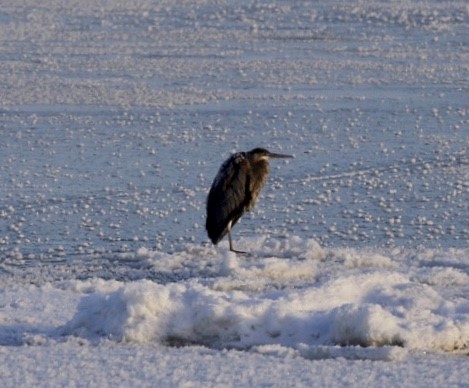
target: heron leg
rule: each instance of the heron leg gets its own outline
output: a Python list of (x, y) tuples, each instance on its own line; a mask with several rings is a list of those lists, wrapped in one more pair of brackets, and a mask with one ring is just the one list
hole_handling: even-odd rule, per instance
[(237, 254), (245, 255), (249, 255), (249, 253), (247, 252), (235, 250), (233, 247), (231, 233), (231, 228), (229, 228), (228, 231), (229, 245), (230, 251), (231, 251)]
[(229, 247), (230, 251), (236, 251), (233, 248), (231, 233), (231, 232), (230, 228), (228, 231), (229, 243)]

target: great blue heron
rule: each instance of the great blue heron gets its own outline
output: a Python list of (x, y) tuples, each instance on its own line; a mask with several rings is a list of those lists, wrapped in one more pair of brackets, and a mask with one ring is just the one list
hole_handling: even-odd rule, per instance
[(245, 211), (251, 210), (255, 204), (261, 190), (265, 184), (269, 173), (269, 159), (280, 158), (291, 158), (294, 156), (281, 154), (272, 153), (262, 148), (256, 148), (248, 152), (240, 152), (232, 154), (222, 165), (212, 184), (207, 200), (207, 212), (206, 227), (208, 235), (215, 246), (227, 233), (229, 238), (229, 246), (230, 250), (238, 253), (245, 253), (240, 251), (236, 251), (233, 247), (231, 235), (231, 230), (236, 223)]

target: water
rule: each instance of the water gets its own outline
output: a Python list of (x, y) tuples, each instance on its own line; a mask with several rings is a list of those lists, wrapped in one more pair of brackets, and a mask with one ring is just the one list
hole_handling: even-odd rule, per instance
[[(4, 269), (40, 266), (65, 278), (69, 269), (79, 265), (82, 277), (94, 276), (92, 261), (99, 266), (123, 252), (135, 252), (142, 246), (165, 252), (184, 250), (187, 243), (209, 245), (205, 232), (205, 197), (221, 162), (232, 152), (262, 146), (274, 151), (292, 153), (297, 157), (289, 162), (273, 162), (271, 176), (256, 209), (241, 220), (234, 230), (234, 239), (253, 236), (314, 238), (325, 247), (358, 247), (465, 248), (469, 240), (469, 175), (468, 12), (466, 2), (354, 3), (227, 2), (215, 5), (202, 2), (183, 4), (96, 5), (85, 0), (76, 8), (5, 3), (0, 14), (2, 104), (0, 110), (0, 252)], [(121, 277), (131, 276), (129, 267), (119, 273)]]

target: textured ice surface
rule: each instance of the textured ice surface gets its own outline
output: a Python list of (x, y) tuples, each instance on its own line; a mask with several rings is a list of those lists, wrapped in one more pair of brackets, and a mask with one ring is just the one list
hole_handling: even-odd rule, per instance
[[(9, 1), (0, 1), (0, 350), (2, 386), (23, 386), (79, 384), (160, 386), (335, 385), (464, 385), (467, 379), (469, 231), (469, 92), (469, 11), (466, 1), (349, 2), (191, 1)], [(257, 207), (237, 224), (233, 232), (236, 247), (253, 253), (249, 258), (228, 254), (226, 241), (212, 248), (204, 231), (206, 193), (220, 165), (231, 152), (259, 147), (296, 155), (294, 160), (276, 162)]]

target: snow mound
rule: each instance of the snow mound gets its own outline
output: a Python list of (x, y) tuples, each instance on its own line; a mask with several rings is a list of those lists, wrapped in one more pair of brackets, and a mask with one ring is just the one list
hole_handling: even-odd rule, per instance
[[(162, 285), (146, 280), (124, 283), (116, 290), (112, 291), (105, 285), (95, 284), (96, 291), (83, 297), (74, 316), (62, 329), (62, 334), (92, 339), (108, 338), (117, 341), (145, 343), (150, 342), (179, 346), (196, 344), (214, 348), (256, 349), (261, 352), (285, 349), (309, 358), (315, 358), (322, 354), (333, 358), (341, 347), (347, 346), (350, 357), (360, 357), (360, 351), (350, 349), (377, 348), (383, 349), (368, 356), (373, 359), (400, 358), (404, 352), (388, 350), (397, 347), (409, 350), (457, 351), (467, 349), (469, 342), (469, 303), (464, 298), (454, 299), (446, 298), (430, 285), (416, 282), (410, 276), (388, 268), (376, 270), (358, 271), (351, 270), (325, 280), (317, 280), (317, 274), (321, 275), (318, 260), (286, 260), (274, 257), (258, 258), (240, 258), (230, 252), (219, 258), (220, 275), (212, 279), (194, 278), (188, 281)], [(288, 289), (278, 283), (278, 279), (291, 285)], [(301, 286), (290, 287), (296, 284), (301, 280)], [(384, 262), (380, 256), (378, 267)]]

